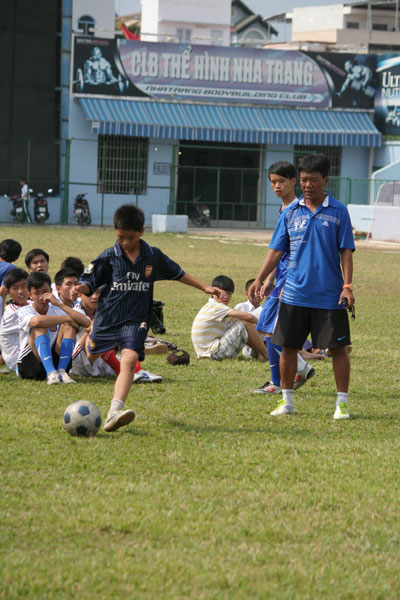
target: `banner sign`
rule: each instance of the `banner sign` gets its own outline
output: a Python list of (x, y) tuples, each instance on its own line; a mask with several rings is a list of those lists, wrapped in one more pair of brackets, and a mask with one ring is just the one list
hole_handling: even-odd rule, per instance
[(381, 55), (378, 57), (377, 70), (380, 80), (380, 84), (375, 99), (375, 120), (377, 128), (386, 135), (400, 136), (400, 55), (395, 56), (389, 55)]
[[(381, 98), (385, 88), (395, 87), (396, 73), (400, 73), (399, 58), (396, 63), (390, 66), (377, 55), (359, 54), (304, 52), (298, 51), (148, 42), (121, 39), (117, 40), (75, 37), (73, 92), (77, 93), (140, 97), (168, 100), (238, 103), (247, 104), (325, 108), (337, 108), (374, 109), (375, 96)], [(392, 103), (389, 110), (391, 122), (397, 122), (399, 118), (397, 106)]]

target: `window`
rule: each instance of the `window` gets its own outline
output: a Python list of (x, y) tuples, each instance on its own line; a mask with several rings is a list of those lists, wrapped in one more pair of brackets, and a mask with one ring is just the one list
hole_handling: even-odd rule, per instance
[(346, 24), (346, 28), (349, 29), (359, 29), (360, 24), (358, 22), (354, 22), (348, 21)]
[(223, 34), (222, 30), (219, 30), (211, 29), (211, 41), (212, 45), (222, 45), (223, 41)]
[(82, 33), (86, 35), (90, 35), (94, 36), (95, 20), (94, 18), (88, 15), (82, 15), (78, 20), (78, 30), (83, 32)]
[(191, 38), (191, 30), (189, 29), (178, 28), (176, 31), (176, 34), (178, 38), (178, 43), (183, 43), (190, 42)]
[(372, 26), (372, 30), (381, 31), (387, 31), (388, 27), (387, 24), (379, 23), (373, 23)]
[(101, 193), (112, 194), (146, 194), (147, 169), (148, 139), (125, 136), (98, 135), (98, 168), (97, 191)]

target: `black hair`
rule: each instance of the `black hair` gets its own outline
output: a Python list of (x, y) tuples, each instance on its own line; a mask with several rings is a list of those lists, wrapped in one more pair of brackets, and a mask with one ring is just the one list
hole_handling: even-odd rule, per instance
[(62, 262), (61, 267), (62, 269), (67, 268), (69, 268), (76, 272), (79, 278), (83, 273), (85, 269), (85, 267), (83, 263), (80, 258), (71, 256), (69, 257), (68, 257)]
[(51, 280), (49, 275), (43, 272), (33, 272), (28, 276), (27, 283), (28, 290), (32, 289), (30, 288), (38, 289), (47, 282), (50, 287), (51, 285)]
[(234, 283), (232, 279), (228, 277), (223, 275), (216, 276), (213, 280), (211, 285), (218, 288), (228, 292), (234, 292), (235, 287)]
[(245, 291), (247, 292), (251, 285), (255, 280), (254, 278), (252, 279), (250, 279), (246, 282), (245, 287)]
[(127, 204), (119, 207), (114, 214), (113, 223), (114, 221), (114, 228), (120, 230), (141, 232), (143, 230), (144, 226), (145, 219), (143, 211), (137, 206), (133, 204)]
[(268, 176), (275, 174), (281, 176), (285, 178), (290, 179), (296, 178), (297, 173), (294, 165), (287, 161), (279, 161), (269, 166), (268, 172)]
[(4, 278), (4, 284), (7, 290), (9, 290), (12, 286), (20, 281), (25, 280), (28, 278), (28, 274), (25, 270), (18, 268), (14, 268), (16, 269), (10, 269), (6, 274)]
[(70, 268), (63, 268), (57, 272), (54, 278), (54, 283), (55, 281), (56, 286), (61, 286), (64, 280), (65, 279), (69, 277), (75, 277), (79, 280), (79, 277), (76, 271)]
[(20, 255), (22, 248), (21, 244), (17, 241), (13, 239), (4, 239), (0, 244), (0, 257), (5, 261), (10, 263), (16, 261)]
[(321, 154), (314, 154), (310, 155), (307, 155), (302, 158), (298, 166), (299, 172), (307, 172), (305, 173), (319, 172), (324, 178), (328, 176), (330, 167), (330, 161), (325, 155)]
[(30, 268), (31, 263), (34, 258), (39, 255), (43, 255), (49, 264), (49, 254), (43, 250), (39, 248), (34, 248), (27, 253), (25, 257), (25, 263), (28, 268)]

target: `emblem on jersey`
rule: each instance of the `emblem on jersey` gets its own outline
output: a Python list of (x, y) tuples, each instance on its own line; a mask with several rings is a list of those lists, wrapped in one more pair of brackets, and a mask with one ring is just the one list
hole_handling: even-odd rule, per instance
[(95, 348), (95, 343), (91, 338), (89, 341), (89, 345), (92, 350)]
[(147, 325), (146, 322), (143, 322), (140, 324), (140, 328), (147, 329)]
[(301, 219), (296, 219), (294, 223), (294, 227), (296, 231), (301, 229), (305, 229), (307, 225), (307, 219), (303, 219), (299, 218)]
[(88, 274), (92, 271), (94, 266), (93, 263), (90, 263), (85, 269), (84, 273)]
[(329, 227), (329, 223), (325, 220), (326, 221), (323, 221), (322, 225), (328, 227)]
[(145, 277), (150, 277), (150, 276), (152, 272), (153, 267), (151, 265), (147, 265), (145, 268)]

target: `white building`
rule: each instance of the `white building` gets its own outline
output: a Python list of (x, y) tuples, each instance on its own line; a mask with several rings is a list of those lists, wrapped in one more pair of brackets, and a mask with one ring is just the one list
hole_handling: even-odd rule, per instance
[(231, 0), (190, 0), (142, 0), (141, 37), (142, 41), (165, 42), (173, 42), (210, 45), (228, 46), (230, 42), (231, 18)]

